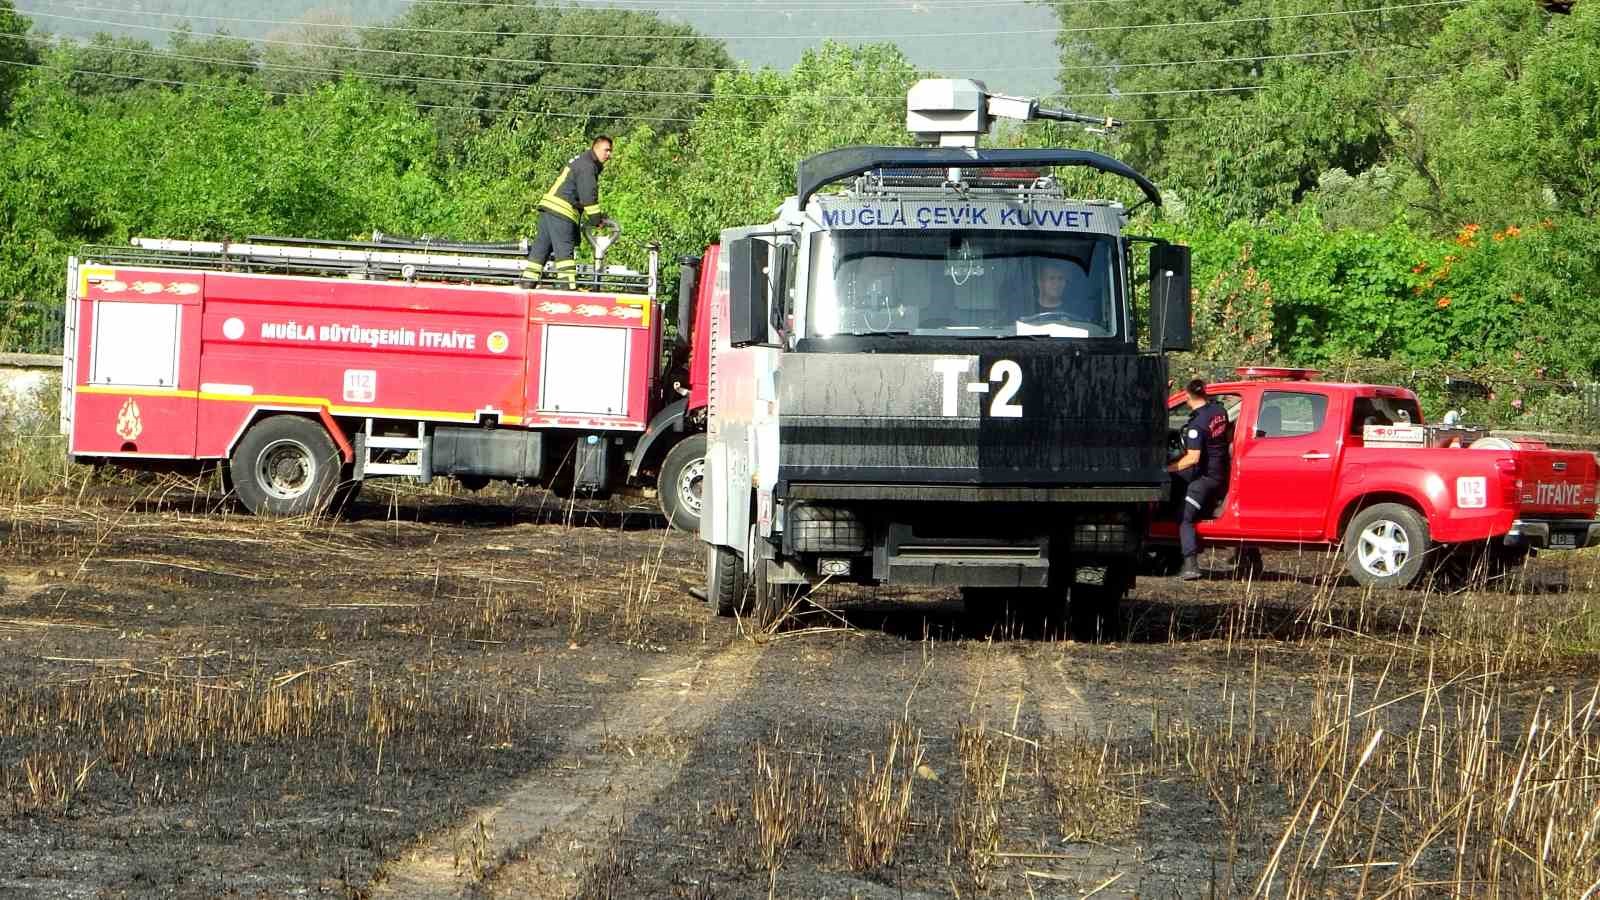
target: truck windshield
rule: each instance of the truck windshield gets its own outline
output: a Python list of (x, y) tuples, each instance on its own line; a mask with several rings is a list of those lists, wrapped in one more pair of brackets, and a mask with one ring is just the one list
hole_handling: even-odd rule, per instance
[(1116, 242), (1109, 236), (1014, 231), (913, 229), (905, 230), (846, 230), (816, 233), (809, 248), (808, 334), (815, 336), (893, 332), (946, 337), (1005, 337), (1035, 335), (1062, 338), (1106, 338), (1120, 335)]

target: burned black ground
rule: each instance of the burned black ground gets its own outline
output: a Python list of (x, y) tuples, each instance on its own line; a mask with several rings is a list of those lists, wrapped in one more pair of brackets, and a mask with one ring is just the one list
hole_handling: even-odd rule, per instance
[[(1323, 555), (1272, 554), (1267, 578), (1235, 582), (1218, 556), (1205, 583), (1143, 580), (1113, 641), (1095, 644), (1040, 639), (1028, 626), (970, 614), (952, 594), (828, 589), (802, 620), (775, 634), (747, 635), (690, 596), (703, 564), (699, 545), (643, 510), (568, 508), (540, 494), (492, 499), (381, 495), (336, 521), (269, 522), (240, 516), (201, 491), (171, 487), (11, 505), (0, 524), (0, 892), (37, 896), (273, 896), (310, 890), (358, 895), (434, 892), (514, 896), (1034, 896), (1251, 894), (1333, 895), (1400, 887), (1414, 894), (1563, 892), (1600, 856), (1577, 838), (1521, 861), (1517, 815), (1586, 809), (1598, 799), (1582, 776), (1600, 641), (1594, 565), (1583, 556), (1537, 560), (1528, 582), (1495, 591), (1370, 594), (1339, 582)], [(1431, 789), (1426, 758), (1460, 761), (1492, 745), (1468, 740), (1474, 726), (1495, 740), (1485, 763), (1464, 779), (1492, 803), (1519, 776), (1527, 793), (1500, 828), (1451, 808), (1459, 794), (1439, 785), (1436, 807), (1403, 799)], [(1536, 715), (1574, 733), (1559, 746), (1579, 768), (1517, 776), (1516, 741)]]

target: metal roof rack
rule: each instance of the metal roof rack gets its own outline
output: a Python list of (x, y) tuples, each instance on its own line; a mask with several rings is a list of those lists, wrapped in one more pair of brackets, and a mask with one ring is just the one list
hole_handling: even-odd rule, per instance
[(1160, 191), (1153, 182), (1126, 164), (1093, 151), (1050, 149), (1011, 149), (979, 150), (951, 147), (917, 148), (873, 146), (856, 146), (828, 151), (803, 160), (799, 165), (797, 176), (797, 201), (802, 210), (811, 197), (825, 186), (875, 170), (918, 169), (942, 169), (981, 170), (1068, 167), (1081, 166), (1133, 181), (1149, 202), (1161, 205)]
[[(79, 254), (87, 260), (120, 265), (186, 269), (203, 268), (239, 272), (327, 277), (357, 277), (378, 280), (464, 282), (530, 286), (533, 282), (524, 275), (528, 260), (517, 243), (478, 245), (444, 241), (426, 246), (406, 238), (403, 243), (337, 241), (262, 236), (243, 242), (213, 242), (134, 237), (128, 246), (90, 245)], [(593, 265), (579, 265), (577, 280), (581, 288), (611, 292), (655, 294), (656, 280), (653, 273), (658, 252), (651, 246), (652, 272), (642, 273), (619, 266), (607, 266), (598, 273)]]

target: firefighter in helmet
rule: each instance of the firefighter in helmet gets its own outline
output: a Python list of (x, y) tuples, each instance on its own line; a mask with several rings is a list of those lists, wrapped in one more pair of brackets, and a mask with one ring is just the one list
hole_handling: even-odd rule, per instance
[(536, 239), (530, 251), (527, 277), (536, 278), (542, 272), (545, 262), (553, 256), (556, 279), (570, 289), (576, 289), (577, 262), (575, 256), (582, 224), (597, 226), (609, 221), (603, 214), (599, 199), (599, 177), (612, 154), (613, 140), (602, 134), (593, 140), (589, 149), (575, 157), (566, 165), (539, 203), (540, 214)]

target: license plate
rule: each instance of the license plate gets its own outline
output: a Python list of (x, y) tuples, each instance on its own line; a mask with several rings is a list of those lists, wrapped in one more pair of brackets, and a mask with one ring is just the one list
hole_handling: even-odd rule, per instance
[(1550, 544), (1551, 548), (1564, 549), (1575, 549), (1578, 545), (1578, 534), (1569, 532), (1565, 533), (1558, 532), (1551, 535)]

